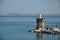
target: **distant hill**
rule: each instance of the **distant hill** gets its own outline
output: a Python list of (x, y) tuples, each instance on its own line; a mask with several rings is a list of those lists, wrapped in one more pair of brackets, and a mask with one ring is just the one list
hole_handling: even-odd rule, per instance
[[(14, 13), (10, 13), (12, 14), (4, 15), (0, 15), (1, 16), (40, 16), (40, 14), (22, 14)], [(42, 16), (60, 16), (60, 14), (42, 14)]]

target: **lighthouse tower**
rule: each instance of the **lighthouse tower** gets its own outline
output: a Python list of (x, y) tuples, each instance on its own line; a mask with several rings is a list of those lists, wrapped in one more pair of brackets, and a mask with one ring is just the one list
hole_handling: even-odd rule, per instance
[(44, 18), (42, 18), (41, 13), (39, 18), (36, 18), (36, 29), (40, 29), (38, 28), (44, 29)]

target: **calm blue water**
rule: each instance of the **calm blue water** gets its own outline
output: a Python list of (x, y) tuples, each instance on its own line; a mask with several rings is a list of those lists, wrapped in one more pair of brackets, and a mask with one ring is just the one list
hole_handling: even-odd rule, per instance
[[(36, 26), (36, 17), (24, 17), (26, 16), (20, 17), (9, 17), (5, 16), (7, 17), (0, 17), (0, 40), (60, 40), (60, 35), (56, 35), (48, 34), (34, 33), (28, 32), (30, 30), (35, 28)], [(60, 26), (60, 17), (45, 17), (45, 26), (49, 24), (57, 24), (59, 28)]]

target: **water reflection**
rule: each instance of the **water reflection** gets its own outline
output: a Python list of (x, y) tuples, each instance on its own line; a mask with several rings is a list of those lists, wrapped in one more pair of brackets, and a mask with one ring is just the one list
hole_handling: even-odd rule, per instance
[(60, 40), (60, 35), (49, 34), (37, 33), (36, 34), (36, 40)]
[(44, 34), (42, 33), (36, 33), (36, 36), (37, 40), (44, 40)]

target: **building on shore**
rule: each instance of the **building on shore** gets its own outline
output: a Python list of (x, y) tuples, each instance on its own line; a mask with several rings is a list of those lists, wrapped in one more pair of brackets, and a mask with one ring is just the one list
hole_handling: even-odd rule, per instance
[(36, 18), (36, 29), (40, 29), (38, 28), (44, 29), (44, 17), (43, 19), (40, 13), (40, 18)]
[(60, 28), (47, 28), (49, 27), (45, 28), (44, 25), (44, 19), (41, 15), (41, 13), (39, 18), (36, 18), (36, 28), (32, 30), (29, 30), (29, 32), (35, 32), (42, 33), (53, 34), (60, 34)]

